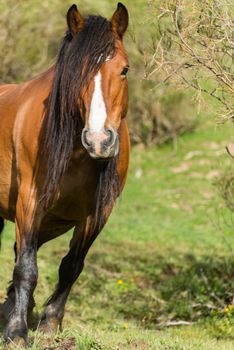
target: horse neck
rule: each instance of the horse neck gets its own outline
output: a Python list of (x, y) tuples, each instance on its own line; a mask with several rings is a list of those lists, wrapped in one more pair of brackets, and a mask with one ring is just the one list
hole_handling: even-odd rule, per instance
[(50, 87), (51, 89), (51, 85), (52, 85), (55, 73), (55, 65), (54, 65), (48, 69), (34, 78), (27, 83), (31, 84), (29, 83), (35, 83), (48, 84)]

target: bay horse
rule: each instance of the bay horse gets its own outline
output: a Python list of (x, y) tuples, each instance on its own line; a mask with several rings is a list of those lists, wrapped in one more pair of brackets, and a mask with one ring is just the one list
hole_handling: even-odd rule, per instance
[(27, 342), (27, 318), (34, 305), (33, 293), (37, 283), (38, 274), (36, 257), (37, 251), (44, 243), (74, 228), (68, 254), (62, 260), (59, 269), (59, 279), (55, 291), (46, 303), (38, 327), (44, 332), (56, 332), (61, 326), (66, 302), (73, 284), (83, 269), (85, 257), (91, 245), (106, 223), (114, 205), (125, 184), (128, 169), (130, 145), (126, 117), (128, 101), (128, 85), (126, 76), (129, 68), (128, 60), (123, 44), (123, 37), (128, 25), (128, 11), (123, 4), (119, 3), (110, 21), (98, 15), (83, 17), (74, 4), (67, 12), (67, 28), (55, 65), (44, 73), (32, 80), (18, 85), (17, 84), (0, 85), (0, 227), (2, 231), (4, 218), (16, 223), (15, 263), (12, 280), (4, 306), (9, 313), (4, 333), (4, 340), (25, 346)]

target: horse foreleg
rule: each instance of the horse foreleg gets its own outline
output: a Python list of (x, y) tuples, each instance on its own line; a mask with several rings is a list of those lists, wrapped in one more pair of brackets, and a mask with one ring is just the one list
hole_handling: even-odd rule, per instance
[(17, 258), (13, 273), (14, 303), (14, 307), (4, 331), (4, 340), (8, 342), (13, 342), (22, 345), (26, 343), (28, 329), (27, 324), (27, 316), (28, 310), (37, 281), (38, 274), (36, 261), (37, 245), (37, 236), (34, 228), (32, 211), (30, 209), (28, 205), (25, 210), (24, 202), (20, 196), (17, 202), (16, 221), (16, 236)]
[[(14, 308), (15, 302), (15, 292), (14, 283), (11, 281), (7, 290), (7, 297), (3, 305), (3, 309), (4, 317), (6, 320), (9, 320), (10, 315), (11, 315)], [(33, 310), (36, 304), (35, 305), (35, 301), (33, 295), (32, 295), (29, 302), (28, 311), (28, 318), (29, 320), (32, 319)], [(15, 264), (17, 260), (17, 253), (16, 242), (14, 245), (15, 260)]]
[(61, 329), (62, 322), (64, 314), (65, 305), (69, 294), (73, 284), (79, 276), (83, 269), (84, 265), (84, 260), (87, 253), (91, 245), (99, 232), (90, 231), (89, 227), (88, 226), (82, 231), (77, 226), (74, 230), (73, 238), (70, 243), (70, 249), (68, 253), (62, 260), (59, 270), (59, 281), (57, 287), (55, 291), (46, 303), (44, 312), (42, 314), (40, 323), (39, 328), (43, 333), (55, 333)]

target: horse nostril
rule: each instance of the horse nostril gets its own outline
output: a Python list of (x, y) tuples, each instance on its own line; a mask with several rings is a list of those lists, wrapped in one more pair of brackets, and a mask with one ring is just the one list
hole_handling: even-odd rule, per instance
[(106, 130), (107, 138), (105, 142), (108, 146), (113, 144), (115, 139), (115, 134), (113, 130), (109, 129)]
[(88, 129), (86, 128), (84, 128), (82, 132), (81, 138), (83, 146), (86, 147), (90, 147), (91, 144), (90, 143), (87, 138)]

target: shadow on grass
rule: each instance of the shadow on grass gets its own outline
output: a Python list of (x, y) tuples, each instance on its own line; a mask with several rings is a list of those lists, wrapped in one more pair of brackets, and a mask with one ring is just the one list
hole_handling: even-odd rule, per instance
[[(68, 322), (72, 328), (79, 322), (89, 325), (95, 324), (98, 328), (107, 327), (114, 330), (119, 321), (124, 322), (133, 321), (137, 327), (152, 329), (168, 326), (172, 322), (184, 321), (191, 322), (202, 322), (208, 320), (228, 320), (233, 327), (232, 314), (233, 295), (234, 285), (233, 281), (234, 271), (234, 257), (230, 255), (224, 256), (220, 254), (215, 254), (211, 251), (204, 254), (197, 252), (193, 254), (188, 254), (180, 251), (180, 247), (176, 246), (172, 249), (161, 248), (151, 245), (132, 243), (117, 244), (103, 239), (99, 244), (94, 245), (86, 260), (86, 266), (78, 282), (75, 284), (68, 302), (69, 307), (66, 313), (65, 329)], [(55, 246), (50, 249), (50, 266), (58, 264), (56, 254), (61, 247)], [(42, 285), (48, 285), (52, 290), (54, 286), (54, 280), (49, 280), (47, 275), (41, 273), (40, 277)], [(6, 321), (2, 315), (2, 305), (0, 305), (0, 331), (2, 332)], [(33, 321), (34, 330), (39, 318), (37, 314)], [(39, 289), (39, 293), (44, 294), (43, 289)], [(233, 337), (231, 330), (229, 337)], [(225, 328), (225, 337), (227, 333)]]
[[(128, 319), (133, 319), (144, 327), (151, 328), (165, 326), (171, 322), (180, 320), (194, 322), (211, 317), (224, 317), (228, 312), (232, 312), (233, 295), (234, 257), (217, 255), (208, 252), (204, 255), (184, 254), (180, 252), (178, 248), (163, 251), (151, 245), (128, 244), (123, 246), (103, 242), (102, 246), (95, 247), (87, 260), (85, 272), (81, 280), (86, 281), (84, 288), (80, 282), (80, 298), (84, 301), (79, 301), (73, 292), (71, 299), (79, 303), (81, 307), (86, 308), (85, 304), (95, 293), (95, 308), (109, 308), (110, 313)], [(230, 307), (227, 313), (226, 306)], [(79, 290), (79, 285), (74, 288)]]

